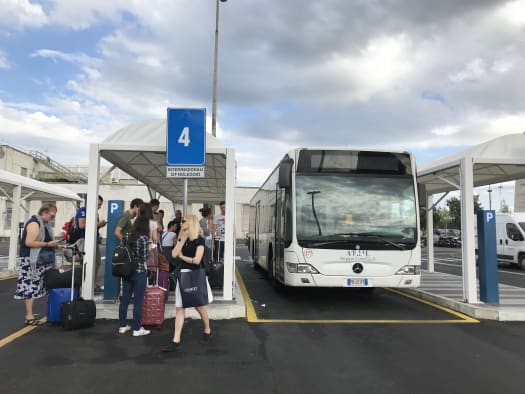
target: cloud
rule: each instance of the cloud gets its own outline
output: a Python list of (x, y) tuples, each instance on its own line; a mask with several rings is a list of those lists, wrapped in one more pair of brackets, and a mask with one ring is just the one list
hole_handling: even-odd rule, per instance
[(47, 17), (41, 5), (33, 3), (27, 0), (0, 0), (0, 27), (12, 29), (13, 28), (17, 29), (25, 27), (40, 27), (46, 24), (48, 21)]
[(3, 51), (0, 50), (0, 69), (2, 69), (6, 70), (10, 68), (11, 68), (11, 66), (8, 60), (7, 54)]
[[(238, 150), (239, 183), (259, 182), (289, 149), (299, 146), (349, 146), (420, 150), (471, 145), (506, 133), (523, 131), (525, 91), (515, 86), (525, 86), (525, 45), (521, 10), (525, 1), (451, 0), (424, 2), (413, 0), (396, 0), (381, 2), (330, 0), (315, 2), (273, 0), (264, 2), (221, 2), (218, 96), (219, 139)], [(81, 46), (72, 53), (50, 43), (33, 52), (33, 56), (53, 62), (69, 62), (79, 70), (59, 87), (54, 80), (39, 84), (48, 110), (41, 113), (61, 120), (79, 130), (88, 130), (101, 138), (123, 125), (140, 119), (165, 117), (165, 107), (211, 107), (215, 13), (214, 3), (207, 0), (93, 1), (54, 0), (45, 3), (46, 23), (80, 31), (102, 24), (111, 26), (111, 31), (101, 38), (91, 53)], [(19, 104), (18, 111), (31, 112), (24, 98)], [(39, 76), (36, 81), (47, 81)]]

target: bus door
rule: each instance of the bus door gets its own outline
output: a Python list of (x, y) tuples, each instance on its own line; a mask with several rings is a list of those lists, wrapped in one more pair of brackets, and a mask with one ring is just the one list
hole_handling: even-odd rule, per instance
[(277, 187), (276, 193), (275, 218), (275, 242), (274, 240), (275, 250), (274, 252), (275, 256), (275, 275), (278, 280), (284, 281), (284, 220), (284, 206), (285, 190)]
[(260, 225), (260, 202), (259, 200), (256, 204), (255, 211), (255, 217), (254, 242), (253, 255), (252, 257), (255, 263), (259, 264), (259, 245), (260, 239), (259, 235)]

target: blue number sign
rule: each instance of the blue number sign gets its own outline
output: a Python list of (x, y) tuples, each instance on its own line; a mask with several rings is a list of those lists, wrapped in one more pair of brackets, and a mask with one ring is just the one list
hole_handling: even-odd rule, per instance
[(170, 166), (205, 166), (205, 153), (206, 133), (205, 129), (206, 109), (180, 109), (168, 108), (167, 113), (167, 141), (166, 164)]

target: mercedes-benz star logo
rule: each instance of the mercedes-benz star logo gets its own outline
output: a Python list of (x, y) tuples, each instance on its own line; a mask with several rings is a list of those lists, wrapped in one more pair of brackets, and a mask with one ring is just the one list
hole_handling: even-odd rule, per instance
[(354, 273), (359, 274), (362, 272), (363, 272), (364, 267), (363, 266), (361, 263), (355, 263), (352, 268), (354, 272)]

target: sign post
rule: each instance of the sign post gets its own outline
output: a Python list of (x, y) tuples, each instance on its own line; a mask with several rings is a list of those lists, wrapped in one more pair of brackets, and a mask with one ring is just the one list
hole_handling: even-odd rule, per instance
[(124, 211), (124, 201), (120, 200), (108, 200), (108, 207), (107, 234), (105, 257), (106, 255), (104, 274), (105, 272), (104, 281), (104, 300), (114, 300), (118, 298), (119, 284), (119, 280), (112, 275), (112, 260), (113, 252), (120, 242), (115, 235), (115, 232), (120, 216)]
[(485, 210), (477, 212), (478, 246), (479, 278), (480, 292), (480, 300), (486, 303), (499, 303), (498, 275), (496, 243), (496, 224), (495, 220), (496, 216), (494, 210)]
[(188, 186), (188, 178), (203, 178), (205, 174), (206, 146), (206, 132), (205, 127), (206, 117), (206, 113), (205, 109), (182, 109), (168, 108), (167, 113), (167, 148), (166, 157), (167, 171), (166, 178), (184, 178), (184, 214), (187, 214)]

